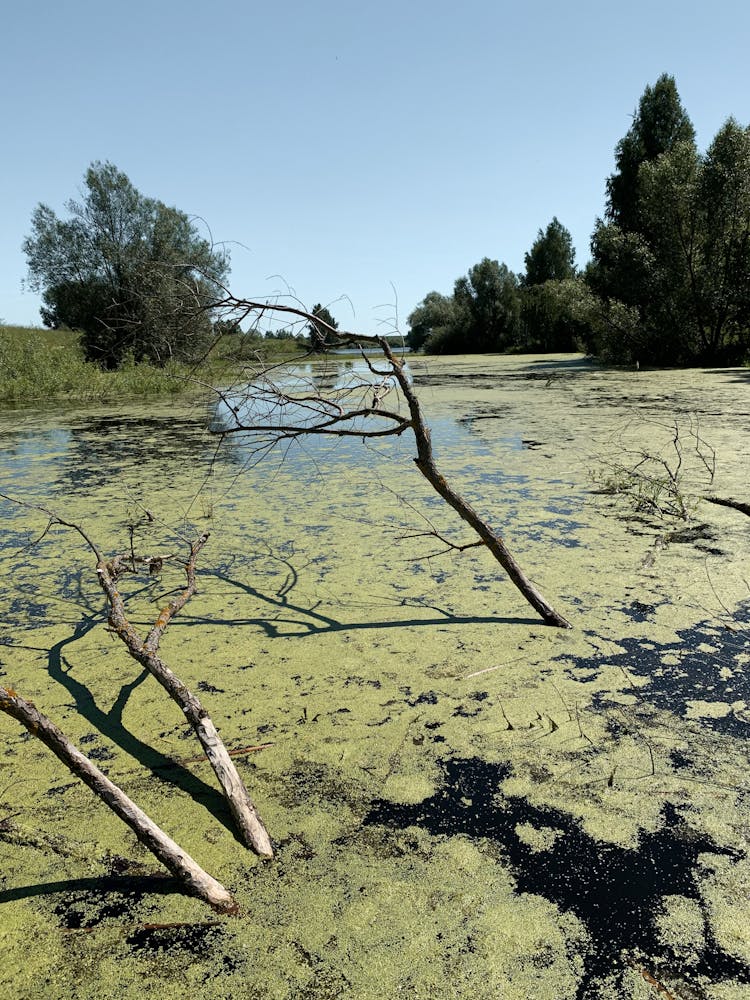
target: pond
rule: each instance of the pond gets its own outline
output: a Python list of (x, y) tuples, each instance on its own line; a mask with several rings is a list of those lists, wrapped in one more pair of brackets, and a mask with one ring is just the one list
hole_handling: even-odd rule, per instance
[[(446, 551), (435, 532), (461, 545), (474, 539), (419, 475), (408, 435), (380, 442), (310, 440), (261, 457), (241, 437), (221, 444), (210, 429), (222, 415), (207, 398), (0, 412), (0, 491), (30, 506), (3, 503), (0, 682), (31, 699), (196, 860), (235, 893), (243, 914), (224, 919), (182, 893), (131, 833), (41, 746), (8, 717), (0, 716), (0, 995), (16, 998), (137, 998), (151, 986), (158, 997), (392, 998), (491, 1000), (674, 997), (738, 999), (750, 991), (747, 735), (750, 728), (749, 519), (699, 498), (709, 495), (748, 501), (750, 374), (747, 370), (659, 372), (602, 369), (571, 356), (409, 358), (412, 378), (431, 426), (440, 469), (500, 533), (546, 598), (574, 624), (570, 631), (545, 627), (484, 550)], [(199, 589), (162, 641), (163, 659), (205, 701), (275, 841), (276, 859), (262, 863), (238, 843), (209, 767), (178, 709), (109, 632), (92, 555), (75, 532), (52, 526), (39, 505), (81, 524), (108, 555), (131, 550), (168, 557), (160, 574), (124, 576), (119, 582), (133, 623), (144, 632), (184, 582), (179, 563), (194, 537), (211, 532), (198, 564)], [(648, 453), (663, 458), (691, 517), (684, 522), (611, 492)], [(294, 376), (328, 389), (361, 370), (348, 357), (300, 370)]]

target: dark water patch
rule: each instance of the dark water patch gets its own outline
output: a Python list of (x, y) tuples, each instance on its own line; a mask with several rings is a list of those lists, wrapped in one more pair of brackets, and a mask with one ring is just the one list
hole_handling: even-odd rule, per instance
[[(43, 895), (47, 893), (62, 892), (62, 897), (51, 909), (59, 919), (62, 927), (72, 930), (89, 929), (96, 927), (107, 919), (132, 918), (138, 907), (146, 897), (153, 893), (165, 894), (182, 891), (177, 882), (170, 878), (158, 876), (141, 876), (113, 874), (99, 878), (72, 880), (67, 883), (41, 884), (26, 891), (22, 889), (9, 890), (7, 894), (0, 894), (0, 898), (23, 898), (27, 895)], [(113, 870), (121, 866), (113, 864)]]
[[(168, 952), (186, 954), (204, 958), (209, 951), (220, 946), (226, 930), (219, 922), (199, 923), (169, 926), (147, 925), (139, 928), (127, 936), (126, 941), (133, 951), (155, 954)], [(224, 971), (236, 971), (237, 966), (230, 956), (225, 954), (223, 959)]]
[(629, 605), (625, 606), (621, 609), (627, 617), (636, 622), (644, 622), (651, 618), (655, 613), (660, 604), (650, 604), (635, 600)]
[[(444, 779), (435, 795), (413, 805), (376, 799), (364, 819), (364, 826), (380, 825), (398, 830), (417, 825), (434, 836), (466, 836), (487, 840), (501, 862), (512, 870), (518, 894), (533, 893), (555, 904), (561, 911), (573, 913), (587, 929), (589, 942), (583, 957), (584, 968), (577, 1000), (595, 1000), (605, 979), (615, 974), (621, 986), (632, 962), (647, 957), (641, 964), (671, 976), (679, 969), (679, 976), (694, 984), (697, 976), (715, 983), (725, 981), (750, 983), (750, 968), (721, 949), (709, 931), (703, 948), (689, 957), (682, 955), (676, 969), (674, 951), (662, 941), (656, 921), (664, 896), (679, 895), (696, 901), (704, 912), (696, 878), (701, 854), (737, 855), (689, 827), (672, 804), (665, 805), (660, 830), (642, 833), (635, 849), (598, 841), (585, 832), (576, 819), (556, 808), (534, 806), (521, 796), (504, 796), (499, 793), (500, 783), (510, 775), (510, 766), (472, 758), (441, 761)], [(557, 831), (554, 840), (546, 849), (534, 849), (517, 835), (519, 824)]]
[[(573, 658), (575, 678), (595, 676), (603, 666), (623, 668), (631, 677), (648, 680), (648, 686), (638, 688), (639, 696), (651, 706), (697, 721), (702, 726), (723, 734), (742, 738), (750, 735), (750, 672), (747, 668), (750, 658), (750, 603), (739, 609), (729, 627), (708, 620), (688, 629), (677, 630), (677, 641), (661, 643), (641, 636), (617, 639), (622, 652)], [(636, 602), (629, 606), (629, 615), (637, 620), (648, 620), (651, 606)], [(607, 708), (614, 703), (607, 692), (594, 695), (593, 708)], [(725, 711), (714, 714), (701, 714), (701, 701), (726, 706)]]

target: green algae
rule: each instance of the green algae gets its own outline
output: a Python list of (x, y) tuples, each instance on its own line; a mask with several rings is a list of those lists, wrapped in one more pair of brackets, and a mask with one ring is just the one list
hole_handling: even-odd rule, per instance
[[(724, 701), (708, 689), (682, 703), (650, 698), (656, 678), (638, 666), (664, 649), (663, 667), (681, 666), (687, 633), (706, 621), (721, 624), (748, 594), (743, 579), (750, 541), (741, 515), (720, 508), (700, 513), (714, 524), (722, 554), (708, 554), (693, 543), (655, 545), (670, 528), (657, 520), (633, 520), (610, 500), (590, 494), (592, 462), (625, 419), (662, 417), (685, 406), (700, 414), (702, 435), (717, 448), (717, 493), (741, 496), (748, 462), (741, 403), (745, 385), (736, 373), (614, 373), (561, 362), (482, 358), (414, 363), (418, 389), (434, 428), (437, 457), (457, 484), (498, 527), (541, 589), (576, 625), (571, 633), (544, 628), (484, 553), (437, 557), (415, 510), (421, 505), (437, 528), (465, 542), (452, 512), (442, 509), (413, 469), (409, 441), (378, 448), (314, 446), (251, 470), (240, 443), (217, 462), (199, 402), (15, 415), (3, 431), (16, 449), (0, 471), (0, 488), (80, 520), (108, 552), (128, 551), (129, 529), (144, 504), (156, 517), (136, 534), (142, 551), (172, 554), (203, 529), (212, 533), (199, 565), (200, 591), (166, 633), (163, 657), (204, 700), (236, 759), (278, 847), (276, 862), (262, 866), (238, 844), (209, 769), (177, 709), (107, 633), (91, 557), (76, 535), (55, 529), (33, 548), (22, 547), (45, 532), (44, 514), (7, 508), (0, 679), (32, 698), (199, 862), (238, 894), (244, 916), (199, 930), (210, 915), (195, 901), (164, 890), (119, 893), (112, 884), (113, 859), (134, 878), (156, 866), (130, 833), (10, 720), (0, 718), (0, 825), (0, 857), (4, 995), (77, 997), (137, 996), (150, 985), (159, 996), (370, 997), (503, 997), (649, 996), (654, 991), (622, 956), (617, 970), (586, 983), (589, 932), (583, 920), (545, 897), (545, 882), (522, 894), (503, 851), (486, 838), (362, 824), (376, 799), (412, 808), (440, 793), (443, 760), (473, 755), (508, 768), (494, 792), (498, 808), (510, 798), (563, 814), (595, 842), (630, 851), (663, 827), (666, 803), (679, 810), (688, 829), (732, 855), (712, 854), (694, 873), (698, 898), (666, 893), (652, 916), (662, 946), (684, 956), (699, 954), (698, 912), (723, 951), (748, 964), (746, 754), (740, 731), (723, 732), (710, 723), (742, 719), (741, 697)], [(133, 620), (145, 629), (180, 582), (179, 567), (168, 563), (160, 578), (120, 580)], [(748, 650), (703, 633), (694, 647), (725, 681), (741, 677)], [(543, 861), (561, 840), (557, 825), (521, 822), (513, 836)], [(722, 976), (698, 970), (693, 977), (706, 996), (731, 997), (745, 990), (738, 966)], [(97, 878), (123, 910), (104, 914)], [(148, 925), (182, 923), (198, 928), (193, 937), (178, 928), (144, 931)]]

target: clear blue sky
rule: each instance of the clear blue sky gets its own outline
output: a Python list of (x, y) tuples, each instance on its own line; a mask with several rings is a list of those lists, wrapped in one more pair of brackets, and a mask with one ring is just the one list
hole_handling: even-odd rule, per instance
[(455, 279), (486, 255), (519, 271), (538, 230), (556, 215), (572, 233), (579, 263), (586, 263), (593, 220), (603, 211), (605, 178), (612, 171), (614, 146), (626, 131), (642, 90), (663, 72), (673, 74), (703, 150), (730, 113), (745, 125), (750, 118), (750, 4), (745, 0), (631, 0), (627, 3), (496, 0), (403, 0), (252, 3), (235, 0), (128, 0), (26, 0), (4, 7), (0, 63), (2, 227), (0, 231), (0, 315), (7, 323), (38, 324), (38, 297), (20, 289), (26, 265), (20, 246), (36, 203), (45, 202), (64, 215), (64, 201), (78, 194), (86, 168), (93, 160), (110, 160), (143, 192), (206, 220), (214, 240), (233, 242), (231, 288), (244, 297), (271, 294), (288, 284), (307, 306), (348, 296), (351, 301), (330, 306), (343, 327), (370, 332), (397, 297), (402, 328), (408, 314), (430, 289), (450, 293)]

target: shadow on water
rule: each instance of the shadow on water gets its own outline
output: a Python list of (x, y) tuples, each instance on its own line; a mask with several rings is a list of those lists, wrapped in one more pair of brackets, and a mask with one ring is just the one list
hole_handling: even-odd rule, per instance
[[(416, 804), (400, 804), (385, 800), (375, 800), (363, 823), (399, 829), (417, 825), (436, 837), (461, 835), (485, 839), (499, 848), (500, 863), (511, 867), (518, 893), (532, 893), (549, 900), (565, 912), (572, 912), (588, 930), (589, 943), (583, 958), (584, 968), (577, 1000), (596, 1000), (604, 978), (615, 974), (621, 983), (629, 968), (646, 968), (663, 977), (686, 979), (694, 990), (696, 975), (717, 982), (728, 980), (750, 984), (750, 968), (720, 948), (712, 935), (695, 878), (701, 853), (735, 855), (689, 828), (673, 805), (667, 804), (662, 813), (663, 825), (657, 832), (643, 832), (634, 850), (598, 841), (587, 834), (573, 817), (554, 808), (533, 806), (523, 797), (500, 795), (499, 786), (510, 773), (509, 766), (472, 758), (441, 761), (444, 780), (436, 794)], [(676, 894), (695, 900), (704, 915), (704, 947), (687, 959), (662, 942), (655, 921), (663, 896)], [(553, 830), (556, 838), (547, 850), (534, 850), (518, 836), (516, 829), (520, 823)], [(691, 995), (705, 997), (700, 989)]]
[[(198, 778), (180, 764), (140, 739), (123, 725), (123, 713), (132, 692), (150, 676), (144, 669), (131, 683), (123, 684), (111, 708), (107, 713), (98, 707), (90, 690), (73, 676), (72, 666), (63, 653), (64, 649), (89, 633), (101, 621), (98, 616), (84, 614), (71, 633), (50, 648), (48, 656), (48, 671), (51, 678), (65, 688), (73, 696), (77, 713), (84, 718), (100, 733), (115, 744), (160, 780), (176, 787), (198, 802), (241, 843), (227, 805), (219, 791)], [(106, 748), (86, 745), (86, 754), (96, 760), (105, 760), (112, 756)]]
[(258, 626), (268, 637), (303, 638), (334, 632), (476, 624), (500, 624), (538, 626), (543, 625), (542, 619), (513, 616), (462, 616), (435, 605), (429, 605), (414, 599), (406, 598), (392, 602), (393, 609), (418, 608), (436, 612), (431, 616), (403, 618), (392, 617), (379, 620), (353, 621), (334, 617), (318, 610), (319, 604), (307, 606), (289, 601), (288, 595), (297, 580), (296, 570), (292, 570), (295, 579), (283, 591), (272, 594), (218, 572), (203, 573), (236, 588), (278, 612), (272, 617), (223, 618), (182, 615), (176, 625)]
[[(147, 895), (184, 894), (184, 887), (171, 877), (159, 875), (104, 875), (100, 876), (40, 883), (0, 891), (0, 904), (36, 897), (64, 893), (66, 898), (55, 907), (55, 913), (63, 918), (63, 927), (77, 928), (94, 926), (107, 917), (117, 917), (129, 914), (133, 906)], [(74, 894), (85, 894), (87, 904), (96, 899), (102, 900), (98, 911), (84, 918), (77, 906)]]

